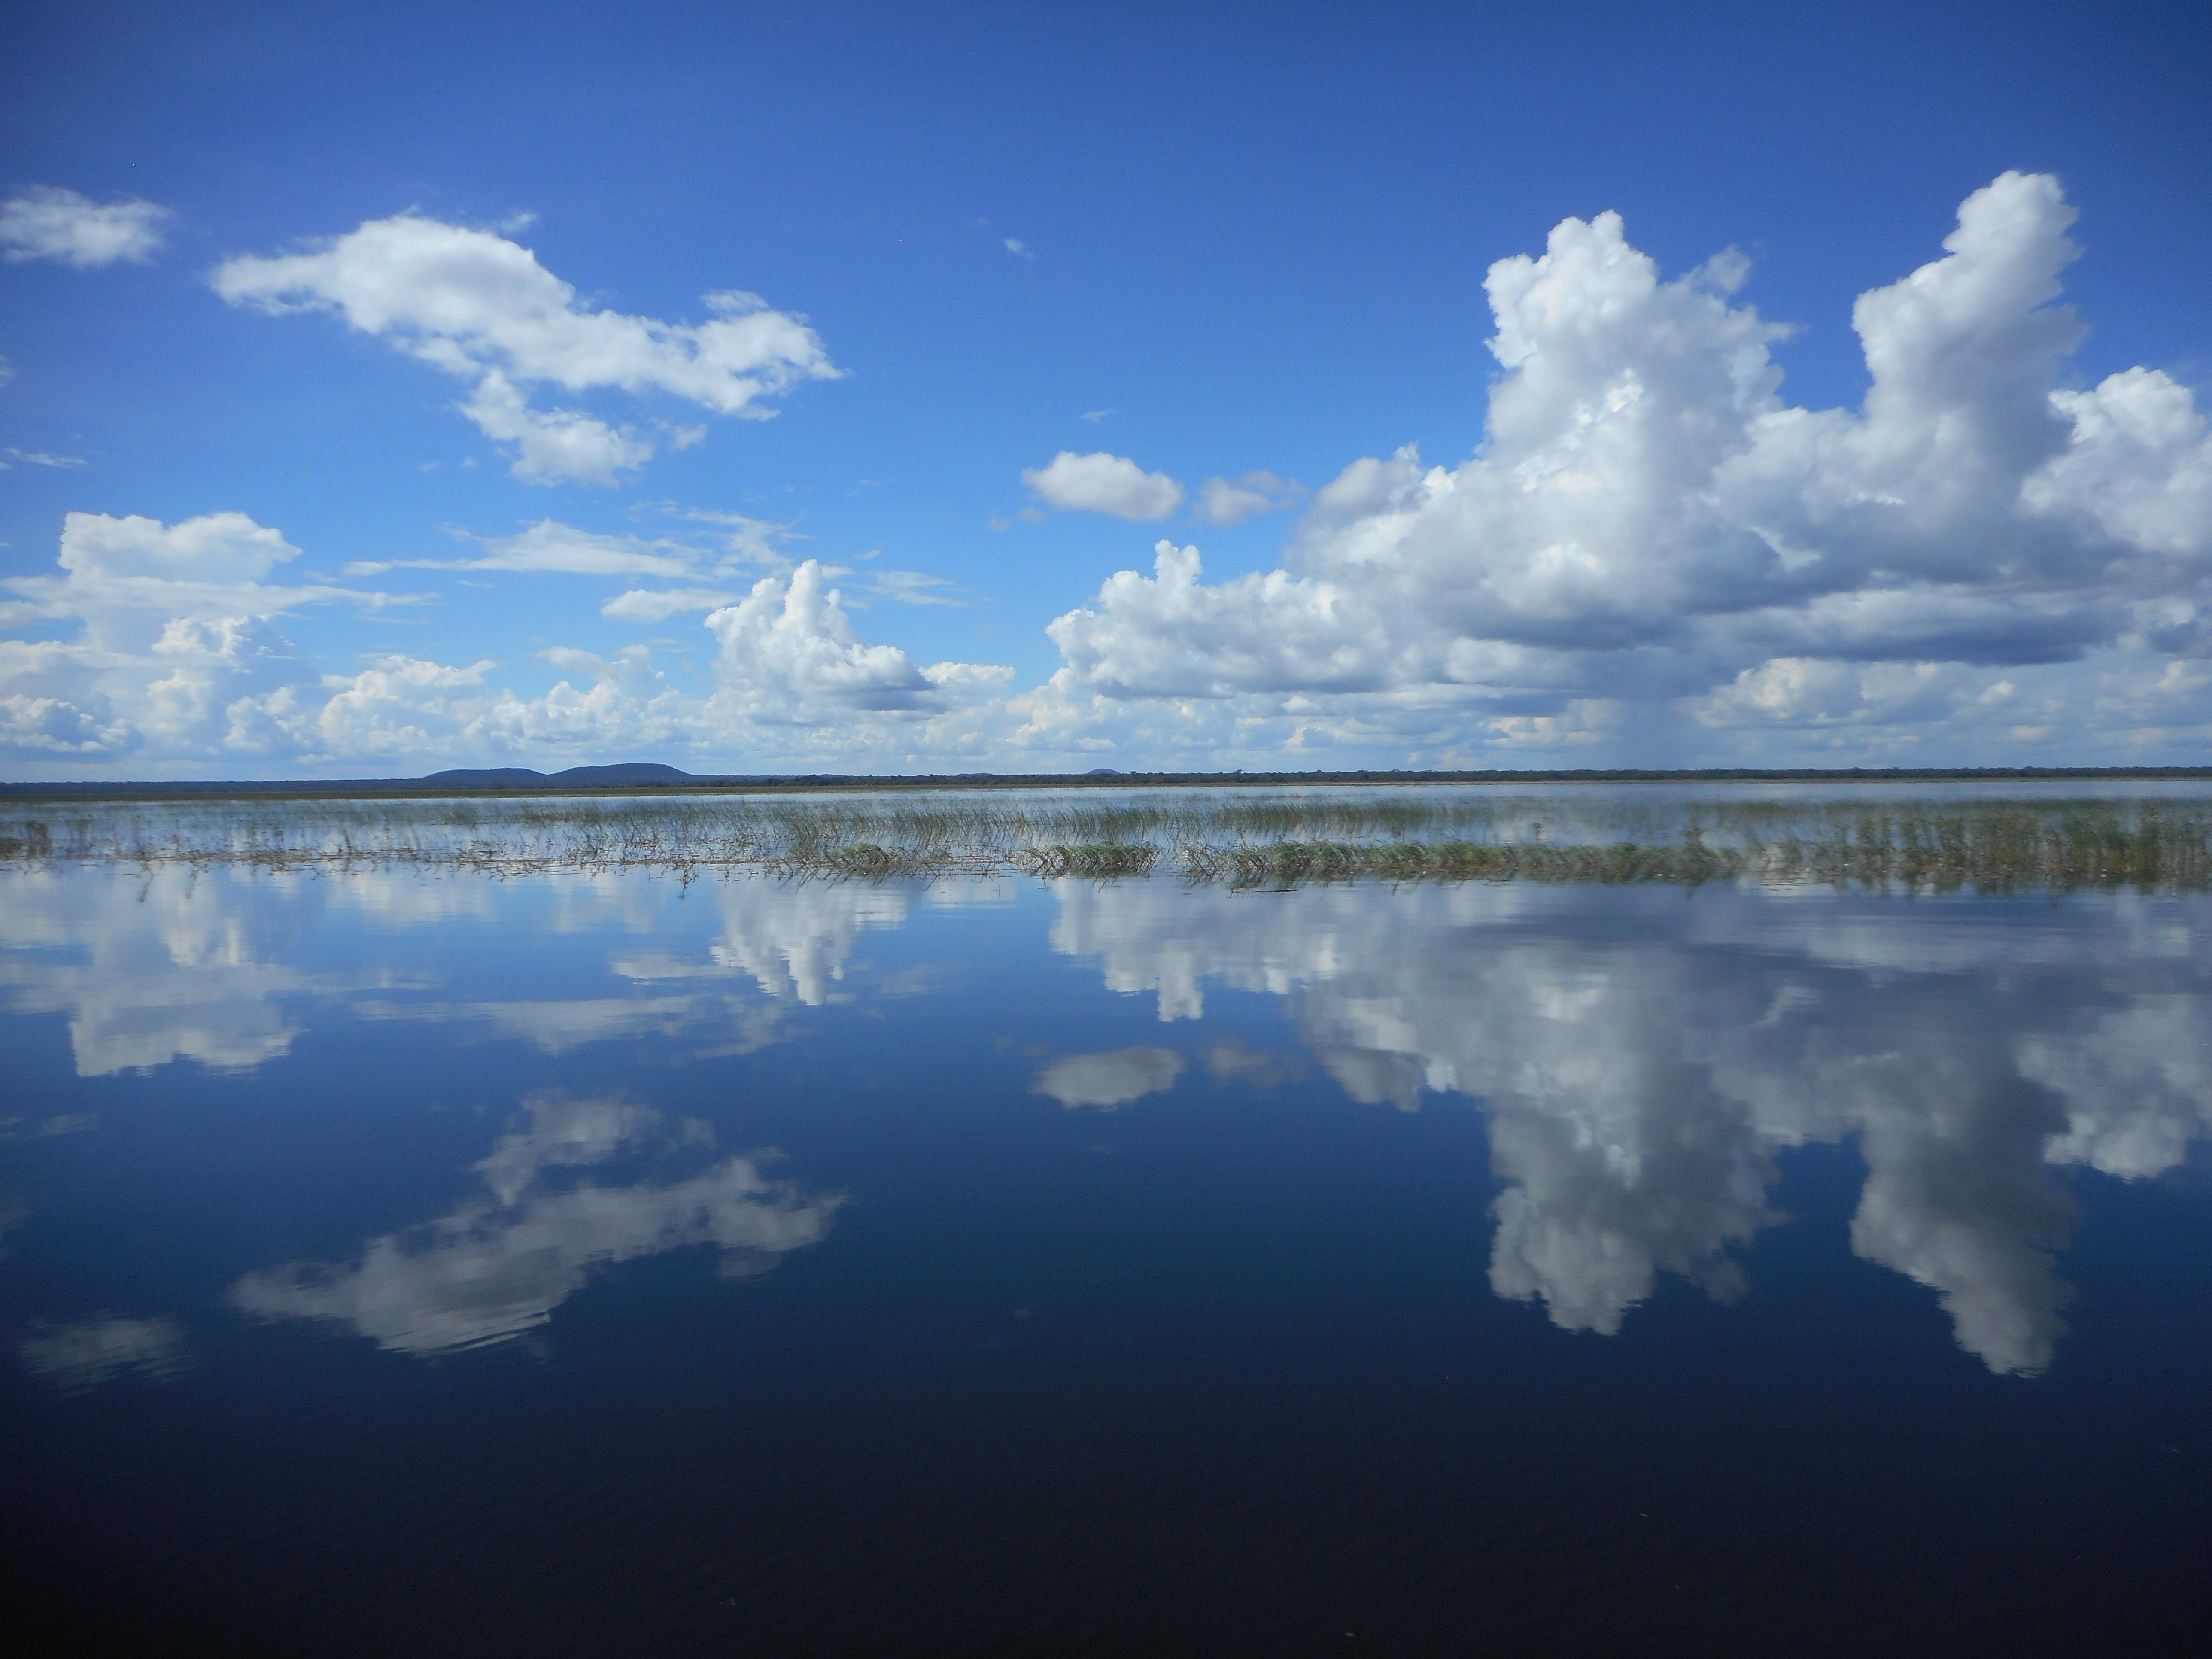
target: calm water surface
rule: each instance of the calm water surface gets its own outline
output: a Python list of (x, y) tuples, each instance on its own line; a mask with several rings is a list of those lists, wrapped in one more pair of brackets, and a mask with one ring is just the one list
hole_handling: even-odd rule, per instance
[(690, 884), (641, 873), (521, 878), (60, 867), (0, 876), (0, 1300), (10, 1601), (96, 1638), (303, 1652), (1558, 1651), (2197, 1650), (2212, 1607), (2212, 900), (2117, 895), (2008, 898), (1489, 885), (1227, 892), (1174, 883)]

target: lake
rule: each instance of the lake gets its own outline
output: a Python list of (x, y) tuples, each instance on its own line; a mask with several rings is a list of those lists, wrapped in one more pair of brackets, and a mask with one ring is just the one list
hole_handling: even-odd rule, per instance
[[(981, 865), (884, 876), (591, 858), (281, 857), (24, 856), (0, 871), (0, 1300), (10, 1604), (90, 1644), (318, 1652), (1347, 1652), (2196, 1649), (2212, 1603), (2212, 899), (2188, 880), (1784, 879), (1740, 860), (1711, 879), (1195, 879), (1178, 866), (1109, 880)], [(1589, 817), (1589, 793), (1501, 823)], [(2180, 811), (2201, 789), (2128, 794)]]

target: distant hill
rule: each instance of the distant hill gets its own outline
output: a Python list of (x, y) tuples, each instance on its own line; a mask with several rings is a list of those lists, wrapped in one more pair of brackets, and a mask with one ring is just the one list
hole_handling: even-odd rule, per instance
[(646, 763), (632, 763), (574, 767), (552, 775), (550, 781), (556, 785), (599, 786), (653, 783), (684, 783), (695, 781), (695, 775), (665, 764)]
[(1926, 781), (2042, 782), (2172, 780), (2201, 783), (2212, 780), (2212, 767), (2081, 768), (1565, 769), (1467, 771), (1361, 770), (1296, 772), (1121, 772), (1103, 767), (1077, 774), (827, 775), (696, 775), (661, 763), (629, 763), (571, 768), (551, 775), (525, 768), (449, 769), (416, 779), (0, 781), (0, 799), (269, 796), (297, 798), (403, 797), (506, 792), (637, 791), (738, 792), (765, 790), (1209, 787), (1486, 784), (1520, 787), (1553, 783), (1826, 782), (1877, 785)]
[(690, 783), (696, 781), (692, 775), (664, 763), (631, 763), (572, 768), (550, 775), (524, 768), (474, 769), (451, 769), (431, 774), (419, 781), (422, 786), (461, 790)]
[(428, 775), (419, 781), (424, 785), (462, 790), (545, 787), (547, 775), (530, 769), (502, 768), (499, 769), (450, 769)]

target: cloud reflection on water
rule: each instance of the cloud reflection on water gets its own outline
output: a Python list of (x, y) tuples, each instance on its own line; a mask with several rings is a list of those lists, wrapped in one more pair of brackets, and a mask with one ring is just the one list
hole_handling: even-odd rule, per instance
[(821, 1242), (843, 1197), (809, 1194), (762, 1174), (759, 1154), (721, 1159), (682, 1180), (621, 1186), (555, 1185), (556, 1173), (604, 1163), (628, 1152), (673, 1151), (712, 1144), (703, 1123), (668, 1123), (661, 1113), (616, 1098), (575, 1099), (544, 1094), (524, 1103), (526, 1126), (503, 1137), (476, 1169), (489, 1194), (421, 1226), (368, 1241), (358, 1264), (298, 1263), (246, 1274), (232, 1290), (236, 1304), (267, 1320), (297, 1318), (341, 1323), (396, 1352), (427, 1354), (512, 1338), (542, 1322), (599, 1267), (689, 1246), (715, 1246), (720, 1272), (735, 1277), (766, 1270), (784, 1253)]
[(105, 1314), (67, 1324), (41, 1323), (17, 1343), (19, 1354), (30, 1371), (65, 1395), (80, 1393), (119, 1377), (134, 1375), (161, 1382), (175, 1376), (188, 1368), (184, 1331), (177, 1321), (162, 1316), (144, 1318)]
[(313, 990), (316, 978), (287, 960), (301, 920), (292, 905), (229, 903), (196, 896), (210, 885), (184, 866), (145, 871), (59, 872), (29, 870), (8, 873), (0, 896), (0, 1005), (15, 1012), (66, 1014), (77, 1074), (91, 1078), (152, 1067), (185, 1057), (217, 1070), (249, 1070), (288, 1051), (301, 1026), (280, 1008), (279, 997)]
[(1139, 1047), (1111, 1051), (1066, 1056), (1046, 1066), (1032, 1082), (1031, 1091), (1057, 1099), (1066, 1109), (1093, 1108), (1113, 1110), (1143, 1097), (1170, 1089), (1187, 1066), (1183, 1056), (1173, 1050), (1158, 1047)]
[[(1219, 988), (1279, 999), (1307, 1053), (1353, 1100), (1415, 1110), (1430, 1094), (1453, 1091), (1481, 1102), (1498, 1182), (1490, 1277), (1499, 1295), (1538, 1301), (1563, 1328), (1612, 1333), (1668, 1272), (1726, 1298), (1744, 1285), (1734, 1252), (1771, 1225), (1778, 1155), (1803, 1143), (1853, 1143), (1868, 1168), (1850, 1236), (1854, 1250), (1934, 1290), (1966, 1348), (1998, 1370), (2031, 1374), (2050, 1364), (2069, 1293), (2053, 1262), (2072, 1226), (2063, 1168), (2139, 1180), (2176, 1168), (2212, 1126), (2212, 979), (2197, 901), (2090, 895), (1996, 902), (1504, 884), (1242, 892), (1155, 881), (1057, 884), (1050, 948), (1092, 963), (1109, 990), (1152, 996), (1167, 1027), (1201, 1020)], [(800, 1010), (945, 982), (910, 965), (882, 978), (852, 972), (864, 934), (908, 923), (919, 907), (1004, 900), (1004, 884), (707, 884), (677, 899), (667, 884), (605, 876), (559, 884), (544, 995), (460, 999), (427, 973), (390, 965), (312, 971), (318, 929), (339, 909), (390, 939), (424, 924), (529, 926), (526, 884), (425, 883), (403, 873), (246, 879), (162, 869), (13, 872), (0, 911), (0, 1000), (13, 1012), (66, 1014), (77, 1072), (94, 1077), (181, 1060), (243, 1072), (286, 1055), (304, 1023), (301, 999), (344, 1000), (361, 1018), (475, 1021), (550, 1053), (653, 1035), (697, 1058), (792, 1039)], [(423, 1228), (371, 1241), (359, 1266), (252, 1274), (239, 1296), (258, 1312), (342, 1320), (392, 1346), (419, 1351), (510, 1334), (539, 1321), (599, 1262), (696, 1243), (756, 1261), (822, 1237), (836, 1200), (805, 1198), (732, 1158), (666, 1184), (562, 1187), (566, 1175), (651, 1145), (681, 1152), (684, 1131), (640, 1106), (540, 1098), (479, 1169), (488, 1195)], [(1170, 1041), (1051, 1060), (1031, 1087), (1068, 1108), (1124, 1108), (1176, 1085), (1195, 1064), (1213, 1081), (1265, 1085), (1298, 1075), (1309, 1061), (1164, 1034)], [(371, 962), (404, 963), (404, 950), (362, 947)]]
[(1423, 1091), (1456, 1091), (1483, 1100), (1499, 1194), (1490, 1277), (1500, 1295), (1540, 1301), (1563, 1328), (1612, 1333), (1669, 1271), (1726, 1299), (1744, 1285), (1730, 1249), (1778, 1220), (1767, 1203), (1783, 1148), (1853, 1139), (1869, 1167), (1851, 1235), (1854, 1250), (1936, 1290), (1963, 1346), (1999, 1371), (2033, 1375), (2050, 1364), (2069, 1292), (2054, 1269), (2072, 1214), (2052, 1165), (2082, 1163), (2126, 1177), (2171, 1169), (2212, 1123), (2212, 995), (2189, 907), (2126, 896), (1992, 906), (1777, 896), (1481, 885), (1240, 893), (1153, 883), (1062, 885), (1055, 948), (1096, 960), (1110, 988), (1156, 994), (1164, 1022), (1200, 1017), (1207, 981), (1284, 997), (1304, 1041), (1355, 1099), (1415, 1107)]
[[(301, 1000), (344, 1000), (366, 1019), (476, 1022), (556, 1054), (590, 1043), (656, 1036), (683, 1040), (696, 1056), (747, 1053), (781, 1039), (781, 1009), (853, 1000), (842, 983), (862, 933), (902, 926), (917, 901), (935, 905), (996, 899), (1000, 891), (930, 893), (859, 884), (741, 881), (696, 884), (688, 893), (663, 880), (564, 872), (547, 881), (555, 935), (612, 931), (620, 938), (589, 994), (497, 999), (460, 994), (436, 956), (392, 945), (411, 932), (427, 942), (441, 924), (510, 925), (520, 885), (366, 868), (316, 876), (167, 866), (7, 870), (0, 902), (0, 1009), (66, 1016), (77, 1076), (106, 1076), (190, 1060), (215, 1071), (249, 1072), (286, 1055), (307, 1024)], [(378, 944), (367, 953), (422, 958), (418, 967), (313, 972), (301, 961), (336, 925), (367, 929)], [(667, 944), (668, 906), (677, 902), (709, 906), (717, 928), (711, 942)], [(912, 969), (901, 986), (910, 992), (934, 981)]]

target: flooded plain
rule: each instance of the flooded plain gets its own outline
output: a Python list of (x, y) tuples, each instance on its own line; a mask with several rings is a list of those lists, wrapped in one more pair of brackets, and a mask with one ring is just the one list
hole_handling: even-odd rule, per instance
[[(814, 836), (815, 861), (641, 856), (652, 808), (624, 808), (631, 851), (379, 807), (386, 842), (262, 805), (254, 834), (135, 807), (136, 845), (19, 837), (0, 874), (0, 1287), (8, 1548), (47, 1612), (94, 1638), (355, 1652), (1389, 1650), (1920, 1647), (2026, 1653), (2191, 1642), (2212, 1611), (2212, 898), (2202, 890), (2203, 794), (2179, 788), (2037, 802), (1954, 792), (1887, 803), (1879, 852), (1862, 801), (1776, 792), (1764, 803), (1615, 792), (1355, 821), (1344, 800), (1197, 830), (1190, 802), (1030, 803), (1025, 828), (920, 838), (851, 815)], [(1671, 865), (1543, 863), (1531, 848), (1667, 848)], [(1478, 865), (1385, 860), (1390, 844), (1509, 849)], [(1151, 848), (1114, 875), (1025, 853)], [(1860, 848), (1850, 870), (1773, 848)], [(1335, 868), (1280, 848), (1363, 848)]]

